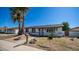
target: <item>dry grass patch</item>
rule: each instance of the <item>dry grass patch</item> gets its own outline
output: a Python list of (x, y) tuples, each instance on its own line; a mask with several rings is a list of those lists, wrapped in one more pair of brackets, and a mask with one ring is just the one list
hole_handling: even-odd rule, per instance
[[(79, 39), (74, 38), (74, 41), (69, 40), (72, 38), (63, 37), (61, 38), (55, 38), (51, 40), (52, 46), (51, 45), (52, 50), (59, 51), (73, 51), (71, 50), (75, 51), (79, 51)], [(36, 45), (41, 46), (49, 46), (49, 42), (48, 38), (44, 37), (40, 38), (39, 39), (36, 43)], [(46, 48), (40, 47), (43, 49), (44, 49)], [(46, 49), (47, 51), (48, 49), (49, 48)]]
[(14, 35), (10, 35), (8, 36), (0, 36), (0, 40), (5, 40), (9, 38), (16, 37)]

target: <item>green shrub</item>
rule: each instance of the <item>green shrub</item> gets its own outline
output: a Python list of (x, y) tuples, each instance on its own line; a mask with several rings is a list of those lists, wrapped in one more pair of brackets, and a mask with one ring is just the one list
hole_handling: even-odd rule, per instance
[(48, 39), (51, 40), (52, 40), (54, 36), (53, 32), (51, 32), (50, 34), (49, 32)]

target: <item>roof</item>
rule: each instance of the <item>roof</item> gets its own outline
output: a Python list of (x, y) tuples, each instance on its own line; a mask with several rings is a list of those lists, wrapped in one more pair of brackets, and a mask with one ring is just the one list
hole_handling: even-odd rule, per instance
[(41, 28), (52, 27), (62, 27), (64, 25), (62, 24), (55, 24), (51, 25), (45, 25), (35, 26), (25, 27), (28, 28)]
[(75, 28), (70, 29), (70, 31), (75, 32), (79, 32), (79, 27), (75, 27)]
[[(24, 27), (27, 28), (42, 28), (53, 27), (62, 27), (64, 25), (62, 24), (55, 24), (51, 25), (44, 25), (34, 26)], [(13, 30), (18, 29), (18, 27), (13, 27), (15, 28), (7, 28), (5, 29)], [(0, 30), (5, 30), (4, 26), (3, 28), (0, 28)]]

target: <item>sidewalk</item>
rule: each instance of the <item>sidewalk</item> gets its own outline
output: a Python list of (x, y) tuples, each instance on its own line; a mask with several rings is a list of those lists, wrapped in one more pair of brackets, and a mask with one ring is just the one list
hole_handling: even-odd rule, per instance
[[(22, 45), (15, 47), (13, 47), (19, 44), (16, 43), (3, 40), (0, 40), (0, 50), (7, 51), (43, 51), (43, 50), (35, 48), (28, 46)], [(20, 40), (20, 42), (21, 42), (21, 41)]]

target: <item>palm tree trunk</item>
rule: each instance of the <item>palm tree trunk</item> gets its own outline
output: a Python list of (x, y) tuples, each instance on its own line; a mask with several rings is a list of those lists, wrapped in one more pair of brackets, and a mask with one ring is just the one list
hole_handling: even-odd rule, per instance
[(18, 35), (21, 35), (21, 30), (20, 19), (20, 15), (18, 18), (18, 23), (19, 23), (18, 27), (19, 31), (18, 30)]
[(23, 17), (22, 28), (22, 34), (24, 34), (24, 15)]
[(19, 31), (18, 29), (18, 35), (20, 35), (20, 21), (18, 27)]

